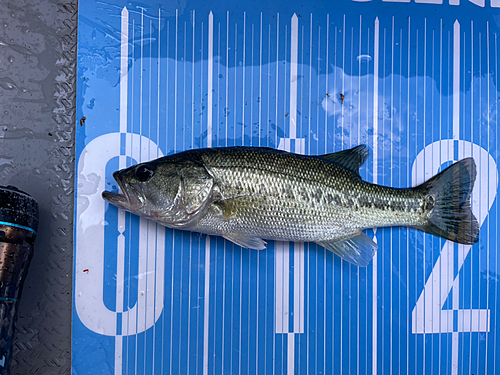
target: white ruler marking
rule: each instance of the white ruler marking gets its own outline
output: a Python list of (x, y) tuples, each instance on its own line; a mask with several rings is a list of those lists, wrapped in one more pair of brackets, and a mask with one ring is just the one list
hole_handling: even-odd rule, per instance
[[(373, 183), (377, 185), (378, 177), (378, 106), (378, 100), (379, 56), (379, 19), (376, 17), (374, 28), (374, 70), (373, 115)], [(373, 294), (372, 317), (372, 327), (373, 331), (372, 336), (372, 370), (374, 375), (377, 375), (377, 355), (378, 321), (377, 316), (378, 300), (378, 290), (377, 267), (378, 257), (376, 251), (372, 261), (373, 269), (372, 294)], [(376, 236), (374, 236), (374, 241), (377, 242)]]
[[(203, 356), (203, 375), (208, 375), (208, 357), (209, 335), (209, 324), (210, 280), (210, 237), (207, 235), (205, 245), (205, 259), (204, 302), (204, 333)], [(212, 94), (213, 88), (213, 14), (211, 10), (209, 14), (208, 37), (208, 98), (207, 139), (207, 147), (212, 147), (212, 112), (213, 98)]]

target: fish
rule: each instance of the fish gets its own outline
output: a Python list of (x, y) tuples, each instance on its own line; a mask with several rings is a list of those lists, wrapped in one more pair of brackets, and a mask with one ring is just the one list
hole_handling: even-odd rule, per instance
[(174, 229), (187, 230), (213, 236), (220, 236), (244, 248), (262, 250), (266, 248), (266, 240), (305, 242), (315, 242), (349, 262), (360, 267), (367, 267), (378, 248), (377, 244), (362, 230), (383, 227), (410, 227), (461, 244), (471, 245), (479, 241), (479, 224), (471, 209), (471, 194), (476, 176), (476, 166), (473, 158), (466, 158), (455, 163), (420, 185), (412, 188), (397, 188), (373, 184), (362, 180), (358, 171), (369, 156), (369, 149), (364, 144), (353, 148), (330, 154), (310, 156), (262, 147), (231, 147), (192, 149), (136, 165), (112, 173), (122, 193), (102, 191), (103, 199), (113, 205)]

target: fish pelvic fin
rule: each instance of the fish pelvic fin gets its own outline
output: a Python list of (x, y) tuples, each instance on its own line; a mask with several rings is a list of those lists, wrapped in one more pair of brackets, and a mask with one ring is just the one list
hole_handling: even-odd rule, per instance
[(359, 170), (369, 156), (369, 148), (365, 145), (360, 145), (353, 148), (334, 153), (318, 156), (321, 158), (334, 163), (347, 169), (354, 173), (359, 177)]
[(429, 215), (427, 224), (416, 227), (423, 231), (461, 244), (470, 245), (478, 242), (479, 226), (478, 222), (471, 209), (471, 194), (474, 184), (476, 176), (476, 166), (473, 158), (467, 158), (455, 163), (431, 179), (415, 188), (416, 189), (421, 189), (427, 193), (426, 200), (435, 202)]
[(256, 236), (250, 236), (238, 234), (226, 234), (222, 236), (227, 240), (232, 242), (241, 247), (250, 249), (259, 250), (264, 250), (266, 247), (266, 242), (260, 238)]
[(360, 233), (352, 237), (344, 239), (318, 242), (316, 243), (339, 256), (343, 259), (359, 267), (365, 267), (369, 264), (378, 248), (377, 244), (361, 231)]

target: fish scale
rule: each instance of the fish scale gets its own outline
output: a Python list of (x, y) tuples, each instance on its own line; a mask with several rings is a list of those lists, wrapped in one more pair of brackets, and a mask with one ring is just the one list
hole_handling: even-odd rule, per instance
[[(203, 155), (202, 160), (208, 171), (214, 178), (224, 199), (230, 198), (232, 215), (222, 220), (216, 215), (206, 215), (193, 230), (218, 234), (253, 230), (259, 237), (278, 240), (309, 241), (333, 240), (357, 233), (362, 229), (380, 226), (407, 225), (418, 225), (425, 222), (425, 213), (412, 211), (412, 207), (416, 207), (423, 198), (422, 194), (417, 191), (387, 188), (363, 182), (353, 173), (320, 158), (304, 157), (272, 151), (266, 153), (256, 152), (250, 148), (233, 153), (229, 150)], [(380, 201), (386, 203), (382, 208), (367, 207), (354, 209), (361, 206), (360, 201)], [(402, 203), (391, 208), (390, 204), (397, 201)], [(395, 216), (396, 206), (401, 215)], [(349, 201), (355, 203), (350, 208)], [(402, 197), (394, 197), (398, 193)]]
[(103, 198), (112, 204), (156, 221), (168, 227), (222, 236), (240, 246), (261, 250), (265, 248), (265, 240), (296, 241), (314, 241), (355, 265), (367, 266), (378, 246), (361, 231), (367, 228), (394, 226), (410, 226), (459, 243), (470, 244), (477, 242), (479, 226), (471, 210), (470, 197), (476, 174), (475, 164), (472, 158), (459, 161), (418, 187), (405, 189), (381, 186), (362, 181), (358, 169), (368, 157), (368, 149), (362, 145), (349, 150), (318, 156), (305, 156), (267, 148), (237, 147), (190, 150), (134, 166), (113, 173), (123, 193), (103, 192)]

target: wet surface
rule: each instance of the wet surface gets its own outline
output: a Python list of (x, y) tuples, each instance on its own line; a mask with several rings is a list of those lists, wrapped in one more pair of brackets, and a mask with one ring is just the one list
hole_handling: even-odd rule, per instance
[[(273, 2), (261, 9), (254, 3), (251, 9), (238, 2), (215, 4), (192, 1), (176, 5), (127, 3), (112, 0), (82, 5), (79, 27), (79, 59), (76, 146), (77, 180), (76, 203), (75, 302), (73, 326), (73, 369), (79, 374), (112, 371), (136, 373), (161, 371), (160, 367), (177, 374), (190, 361), (189, 374), (203, 368), (209, 373), (294, 373), (343, 373), (453, 373), (465, 373), (495, 371), (498, 335), (493, 329), (500, 316), (498, 287), (495, 275), (500, 266), (495, 240), (490, 234), (497, 222), (498, 95), (497, 40), (498, 26), (493, 22), (478, 24), (491, 10), (467, 2), (458, 7), (440, 3), (430, 15), (430, 4), (384, 4), (378, 2), (292, 3)], [(482, 226), (479, 245), (461, 247), (414, 229), (386, 228), (365, 231), (380, 247), (369, 267), (356, 268), (314, 244), (292, 244), (269, 241), (267, 251), (251, 252), (219, 238), (164, 228), (103, 203), (100, 190), (118, 191), (112, 173), (118, 169), (188, 149), (216, 146), (264, 146), (309, 154), (324, 154), (366, 143), (372, 153), (359, 172), (364, 180), (395, 188), (416, 186), (457, 160), (473, 155), (478, 171), (471, 207)], [(340, 361), (327, 353), (340, 352)], [(155, 298), (155, 309), (146, 304)]]
[(71, 277), (72, 252), (73, 172), (73, 134), (75, 86), (74, 82), (76, 49), (76, 3), (45, 1), (36, 4), (32, 2), (7, 0), (0, 3), (0, 180), (2, 185), (13, 185), (29, 193), (38, 201), (40, 208), (40, 225), (33, 258), (21, 299), (13, 345), (13, 357), (11, 363), (11, 373), (65, 374), (70, 372)]

